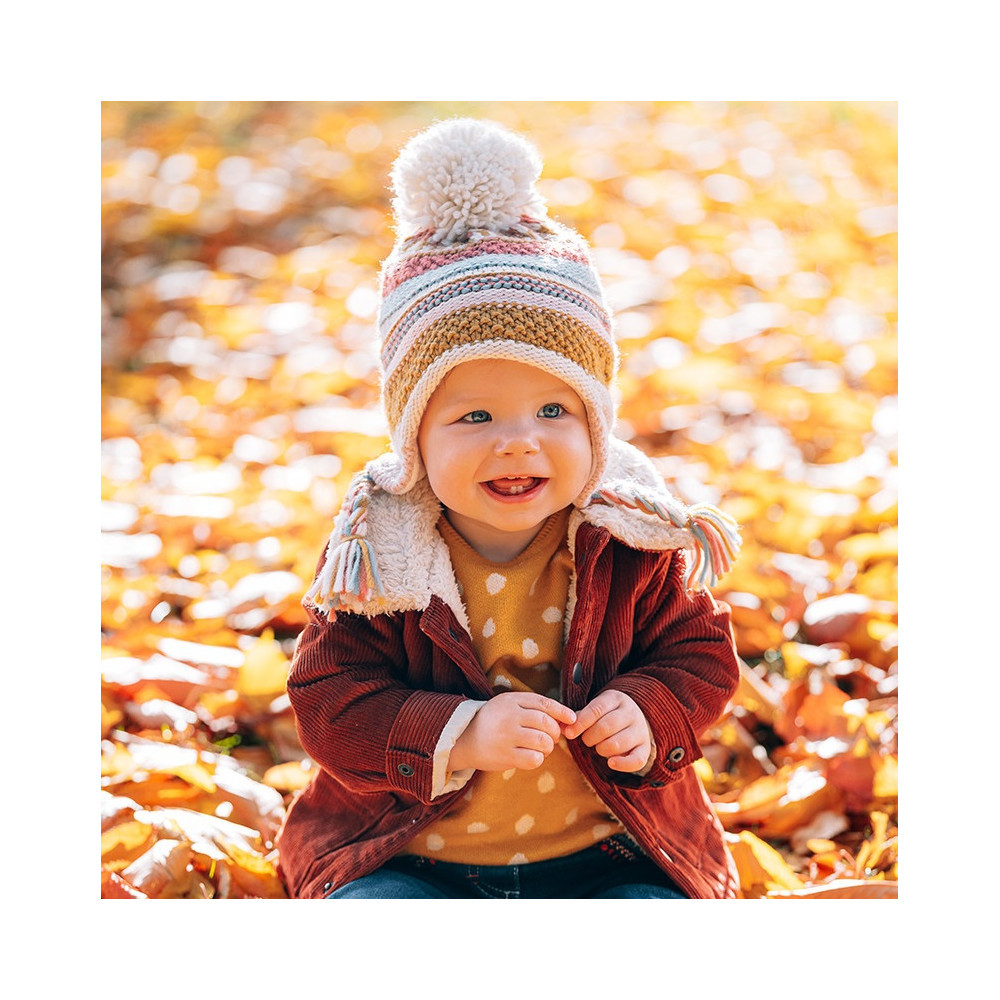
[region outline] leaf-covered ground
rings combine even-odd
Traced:
[[[102,895],[112,897],[283,897],[273,843],[286,806],[313,768],[297,741],[284,687],[292,644],[304,620],[300,602],[352,473],[388,445],[377,403],[376,273],[392,242],[386,175],[399,144],[430,121],[457,113],[489,117],[531,134],[546,164],[541,185],[552,213],[588,237],[617,317],[623,361],[619,434],[648,451],[678,496],[715,502],[742,522],[744,553],[714,591],[732,606],[744,678],[724,718],[705,735],[698,769],[714,801],[741,873],[744,897],[895,896],[898,879],[897,778],[896,129],[893,105],[836,103],[215,103],[110,103],[103,105],[102,630],[101,697]]]

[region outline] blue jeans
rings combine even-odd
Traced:
[[[575,854],[544,861],[512,866],[489,866],[452,863],[421,856],[404,855],[393,858],[374,872],[335,889],[325,898],[432,899],[482,898],[562,899],[571,898],[687,898],[676,885],[626,837],[618,836]]]

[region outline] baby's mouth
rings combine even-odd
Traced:
[[[521,495],[541,484],[545,480],[535,477],[505,477],[486,482],[484,486],[492,492],[502,496],[512,497]]]

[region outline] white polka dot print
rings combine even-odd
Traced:
[[[595,841],[603,839],[607,837],[612,833],[613,829],[609,824],[598,824],[593,827],[592,832]]]
[[[535,826],[535,818],[529,814],[525,814],[517,820],[514,826],[516,832],[522,836],[530,831]]]
[[[538,655],[539,651],[539,648],[537,644],[532,638],[528,637],[522,641],[522,655],[527,659],[531,659]]]
[[[542,612],[542,618],[546,623],[553,624],[560,622],[562,618],[562,613],[558,607],[554,606],[549,606]]]
[[[467,832],[471,834],[483,833],[488,832],[490,828],[489,825],[483,822],[473,822],[468,825]]]
[[[504,675],[498,675],[493,682],[493,687],[504,688],[508,690],[512,688],[512,681]]]
[[[543,794],[551,791],[555,786],[556,782],[554,776],[549,772],[545,772],[538,778],[537,785],[538,791]]]
[[[509,780],[517,773],[517,768],[511,768],[501,773],[504,780]]]
[[[507,860],[507,865],[516,865],[528,863],[528,859],[522,852],[517,852]]]
[[[491,573],[486,580],[486,589],[491,595],[495,595],[505,586],[507,579],[504,575],[497,573]]]
[[[493,618],[491,616],[484,624],[482,631],[483,638],[490,638],[495,634],[496,628],[496,624]]]
[[[571,825],[577,821],[579,811],[577,807],[573,807],[567,814],[565,820],[565,825]]]
[[[426,837],[426,844],[429,851],[441,851],[445,845],[445,841],[443,837],[438,834],[431,833]]]

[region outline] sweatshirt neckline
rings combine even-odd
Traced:
[[[567,537],[570,509],[566,508],[549,516],[527,547],[511,560],[505,561],[492,560],[481,554],[452,526],[443,512],[439,519],[436,527],[451,551],[460,554],[461,558],[490,569],[503,570],[511,570],[536,558],[541,554],[551,555]]]

